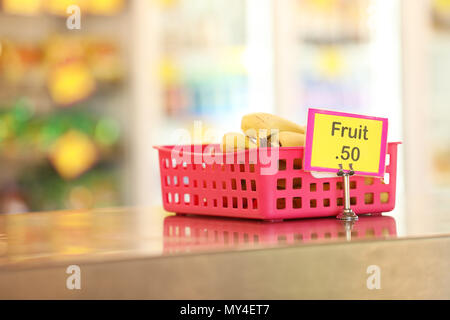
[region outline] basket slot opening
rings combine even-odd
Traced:
[[[251,189],[252,191],[256,191],[256,181],[255,180],[251,180]]]
[[[242,191],[246,191],[247,190],[246,181],[245,179],[241,179],[241,189]]]
[[[277,201],[277,209],[285,209],[286,207],[286,199],[284,198],[278,198]]]
[[[236,181],[237,180],[233,178],[231,181],[231,184],[232,190],[236,190],[237,188]]]
[[[203,188],[205,188],[206,190],[207,186],[207,181],[205,180],[203,180]]]
[[[170,186],[171,182],[170,181],[170,176],[166,176],[165,182],[166,184],[166,186]]]
[[[180,202],[180,198],[178,193],[174,193],[174,203],[179,204]]]
[[[302,208],[302,198],[300,197],[294,197],[293,200],[293,205],[292,205],[294,209],[298,209]]]
[[[350,204],[352,205],[356,205],[357,203],[357,198],[355,197],[351,197],[350,200]]]
[[[203,198],[203,199],[202,203],[203,201],[203,206],[207,206],[207,199],[205,198]]]
[[[310,186],[310,191],[312,192],[316,192],[317,190],[317,184],[315,183],[311,183]]]
[[[294,234],[294,241],[299,242],[301,242],[303,239],[303,235],[298,233]]]
[[[212,183],[212,186],[214,190],[215,188],[216,190],[217,186],[215,179]]]
[[[356,189],[357,187],[357,181],[350,181],[350,189]]]
[[[185,204],[189,204],[190,202],[190,194],[184,194],[184,202]]]
[[[228,206],[228,201],[227,197],[222,197],[222,206],[225,208],[229,207]]]
[[[183,179],[183,184],[186,186],[190,185],[189,184],[189,177],[188,176],[184,176]]]
[[[281,171],[286,170],[286,160],[284,159],[280,159],[278,162],[278,170]]]
[[[258,203],[256,198],[253,198],[252,201],[252,208],[254,209],[258,209]]]
[[[246,198],[242,198],[242,207],[243,209],[247,209],[248,207],[248,199]]]
[[[389,202],[390,194],[387,192],[381,192],[380,195],[380,202],[383,203],[387,203]]]
[[[278,179],[277,182],[277,190],[285,190],[286,188],[286,179],[282,178],[284,179]]]
[[[245,172],[245,164],[241,164],[239,165],[240,171],[241,172]]]
[[[339,190],[343,190],[343,182],[342,181],[338,181],[336,184],[336,189]]]
[[[302,159],[298,158],[296,158],[295,160],[294,158],[293,165],[293,169],[296,170],[301,170],[302,168]]]
[[[330,199],[326,198],[324,199],[323,200],[323,206],[326,207],[330,207]]]
[[[199,205],[199,199],[198,195],[194,195],[194,205],[197,206]]]
[[[222,189],[225,190],[226,190],[226,181],[222,181]]]
[[[193,180],[193,187],[196,188],[197,188],[198,184],[197,185],[197,180]]]
[[[365,193],[364,197],[365,199],[365,204],[373,204],[374,202],[374,193]]]
[[[249,167],[249,171],[252,173],[256,172],[255,171],[255,165],[254,164],[250,164]]]
[[[337,206],[343,206],[343,199],[344,198],[341,197],[337,198]]]
[[[296,189],[301,189],[302,185],[302,178],[298,177],[296,178],[294,178],[293,181],[293,187],[291,188]]]
[[[259,236],[255,234],[253,237],[253,241],[254,243],[258,243],[259,241]]]
[[[316,208],[317,206],[317,200],[315,199],[311,199],[310,202],[310,208]]]
[[[214,199],[213,202],[213,206],[216,207],[217,207],[217,199]]]
[[[233,208],[238,208],[238,201],[237,197],[232,197],[232,202]]]
[[[330,184],[329,182],[325,182],[324,184],[323,182],[323,191],[329,191],[330,189]]]
[[[167,199],[166,199],[168,203],[172,203],[172,194],[169,192],[167,195]]]
[[[178,186],[178,177],[176,176],[174,176],[173,179],[174,186]]]

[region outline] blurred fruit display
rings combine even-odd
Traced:
[[[11,14],[34,15],[38,14],[42,11],[43,0],[3,0],[2,4],[4,12]]]
[[[82,108],[63,109],[44,114],[35,114],[28,103],[22,99],[9,108],[2,108],[0,115],[0,160],[9,169],[7,173],[0,176],[0,212],[19,212],[31,210],[70,208],[84,208],[88,207],[118,205],[121,200],[119,187],[121,150],[120,145],[120,127],[116,120],[103,116],[98,116]]]
[[[77,209],[121,205],[124,200],[122,186],[124,163],[123,124],[116,111],[104,102],[112,93],[116,94],[123,88],[124,70],[124,59],[120,42],[113,37],[107,37],[91,32],[80,34],[48,33],[38,37],[16,37],[9,31],[0,35],[0,161],[2,168],[8,168],[0,172],[0,213],[9,213],[61,209]],[[1,14],[8,15],[9,21],[18,24],[28,21],[28,16],[37,16],[44,21],[50,21],[52,15],[67,17],[67,6],[73,4],[80,6],[83,14],[112,16],[122,13],[126,5],[123,0],[67,1],[39,0],[1,0]],[[35,28],[45,30],[45,24],[37,24]]]
[[[34,44],[26,43],[17,43],[8,39],[1,41],[0,70],[0,82],[4,88],[0,94],[4,99],[17,96],[17,92],[28,87],[33,87],[35,93],[39,88],[42,94],[51,103],[62,106],[68,106],[86,99],[93,95],[98,88],[106,85],[119,83],[123,77],[123,68],[118,45],[114,41],[91,37],[68,37],[56,35],[48,38],[41,43]]]
[[[448,28],[446,29],[450,28],[450,1],[448,0],[432,0],[432,13],[434,25],[438,28],[444,28],[442,29]]]
[[[69,105],[86,98],[94,92],[95,88],[95,81],[88,67],[81,62],[74,61],[59,66],[50,72],[48,82],[48,86],[50,94],[55,103],[59,105]]]
[[[42,13],[47,13],[60,16],[66,16],[68,7],[72,5],[78,6],[82,11],[82,12],[94,15],[117,15],[123,11],[125,4],[125,0],[2,0],[2,7],[4,12],[9,14],[30,15],[34,15]]]

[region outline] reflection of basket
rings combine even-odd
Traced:
[[[271,220],[311,217],[335,216],[342,212],[344,199],[342,177],[316,178],[302,170],[304,147],[279,147],[278,172],[272,175],[262,175],[261,170],[264,166],[258,157],[254,165],[249,162],[249,150],[234,152],[234,160],[245,154],[245,162],[240,164],[236,161],[232,164],[206,164],[206,153],[185,152],[193,146],[180,147],[181,151],[176,153],[191,161],[178,162],[172,155],[173,146],[158,147],[164,210],[172,212]],[[389,143],[387,150],[386,172],[384,180],[352,176],[350,186],[351,204],[353,211],[357,214],[386,212],[393,210],[395,203],[397,157],[397,143]],[[216,155],[215,158],[222,157],[223,163],[227,162],[224,154]],[[204,150],[206,146],[197,146]]]
[[[362,217],[355,223],[350,231],[346,231],[345,224],[338,220],[333,218],[294,220],[272,223],[239,219],[231,219],[191,216],[169,216],[164,219],[164,252],[168,253],[201,250],[222,249],[263,245],[304,244],[318,241],[322,242],[331,241],[346,241],[349,236],[352,240],[377,239],[396,236],[396,224],[394,218],[388,216]]]

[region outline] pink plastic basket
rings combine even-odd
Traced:
[[[158,146],[163,204],[165,211],[180,213],[271,220],[332,216],[338,215],[343,209],[343,183],[341,177],[325,178],[314,178],[311,173],[303,170],[304,147],[279,147],[278,171],[272,175],[262,175],[261,170],[264,166],[258,157],[255,163],[250,163],[248,150],[235,152],[234,157],[237,161],[239,153],[245,153],[244,163],[227,164],[207,163],[202,160],[207,153],[199,152],[184,152],[184,159],[188,158],[190,161],[183,162],[171,157],[174,146]],[[395,208],[396,185],[397,151],[398,143],[389,143],[387,148],[386,171],[384,179],[351,176],[350,182],[351,207],[356,214],[378,213],[391,211]],[[183,146],[184,150],[205,150],[205,146]],[[222,158],[224,163],[226,154],[214,155]]]

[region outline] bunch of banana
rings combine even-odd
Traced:
[[[244,134],[233,132],[225,134],[222,140],[222,150],[225,152],[230,152],[263,146],[272,146],[291,147],[304,146],[305,142],[305,137],[306,127],[292,122],[275,115],[264,113],[254,113],[243,116],[241,123],[241,128]]]

